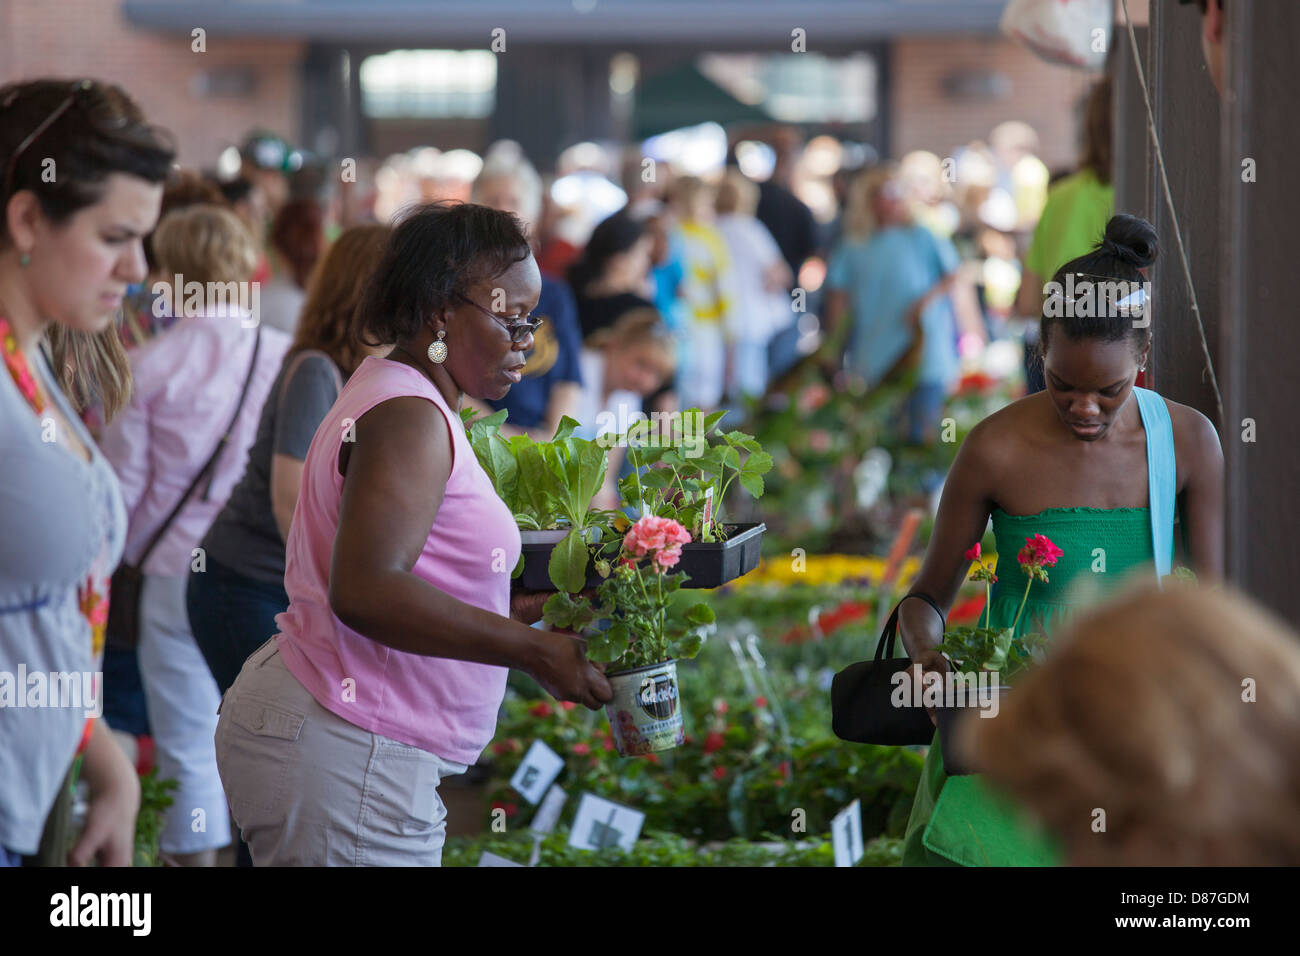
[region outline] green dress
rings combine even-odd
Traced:
[[[1146,565],[1155,569],[1149,508],[1108,509],[1073,507],[1047,509],[1033,516],[1011,516],[997,508],[992,515],[998,555],[997,580],[991,594],[990,625],[1005,628],[1015,619],[1027,580],[1015,558],[1029,536],[1044,534],[1065,553],[1049,571],[1050,583],[1035,581],[1015,634],[1036,630],[1050,637],[1083,605],[1090,606],[1121,583],[1128,572]],[[993,792],[977,775],[948,778],[943,771],[937,733],[928,753],[905,836],[902,865],[1056,865],[1061,861],[1055,846],[1016,807]]]

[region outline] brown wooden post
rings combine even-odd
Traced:
[[[1294,171],[1300,143],[1293,93],[1300,81],[1300,61],[1294,41],[1300,34],[1300,4],[1227,2],[1226,84],[1221,147],[1223,232],[1217,246],[1221,274],[1219,347],[1226,423],[1223,433],[1226,473],[1226,567],[1229,578],[1294,624],[1300,621],[1300,551],[1295,538],[1300,526],[1295,494],[1300,478],[1300,371],[1300,306],[1297,299],[1300,198]]]
[[[1169,1],[1151,4],[1147,82],[1178,223],[1181,230],[1210,355],[1217,369],[1220,300],[1219,237],[1219,98],[1208,75],[1199,41],[1200,19],[1195,10]],[[1196,408],[1221,427],[1216,402],[1204,371],[1206,362],[1185,273],[1179,259],[1173,219],[1168,208],[1153,147],[1149,151],[1146,209],[1161,241],[1160,256],[1151,271],[1153,340],[1149,381],[1164,397]]]

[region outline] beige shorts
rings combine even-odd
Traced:
[[[436,790],[443,777],[465,772],[465,765],[452,763],[431,753],[363,729],[321,707],[285,666],[273,639],[250,656],[222,702],[215,738],[218,769],[232,814],[257,866],[439,866],[444,842],[446,809]]]

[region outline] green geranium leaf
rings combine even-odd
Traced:
[[[614,663],[627,651],[629,642],[627,627],[616,621],[606,630],[587,636],[586,647],[588,659],[598,663]]]
[[[674,658],[681,659],[693,659],[700,651],[704,642],[702,635],[697,632],[693,632],[674,643],[671,653]]]
[[[594,611],[585,599],[574,599],[568,592],[558,591],[547,599],[543,606],[543,620],[549,625],[555,628],[580,632],[589,626],[594,618]]]
[[[693,625],[706,625],[715,622],[715,613],[709,605],[702,603],[697,603],[690,608],[686,614],[686,620]]]

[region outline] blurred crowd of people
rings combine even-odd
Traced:
[[[423,147],[379,161],[362,160],[339,178],[271,134],[253,133],[240,151],[240,170],[230,179],[192,169],[174,172],[164,192],[163,215],[192,204],[223,204],[239,217],[259,245],[258,262],[248,281],[259,282],[261,324],[293,334],[314,264],[346,227],[366,222],[389,223],[422,204],[440,200],[479,202],[515,214],[527,228],[544,280],[536,315],[544,317],[520,385],[495,407],[508,409],[508,428],[548,438],[565,414],[580,418],[584,434],[595,437],[598,419],[627,423],[639,412],[727,408],[741,412],[793,366],[809,361],[875,385],[906,381],[913,395],[903,436],[915,443],[934,442],[942,405],[964,366],[977,367],[987,342],[1029,335],[1037,308],[1021,281],[1022,260],[1044,271],[1069,250],[1030,238],[1047,201],[1050,172],[1036,156],[1037,134],[1022,122],[1007,122],[946,158],[916,151],[895,162],[864,162],[828,136],[805,143],[792,127],[764,131],[771,169],[761,182],[742,173],[734,145],[727,164],[705,175],[682,173],[674,162],[585,143],[565,151],[544,176],[513,141],[498,141],[483,153]],[[172,317],[155,314],[156,282],[171,279],[147,244],[151,275],[131,293],[123,341],[135,346],[166,328]],[[1089,148],[1080,171],[1101,170],[1107,145]],[[1090,112],[1084,131],[1104,128],[1105,106]]]

